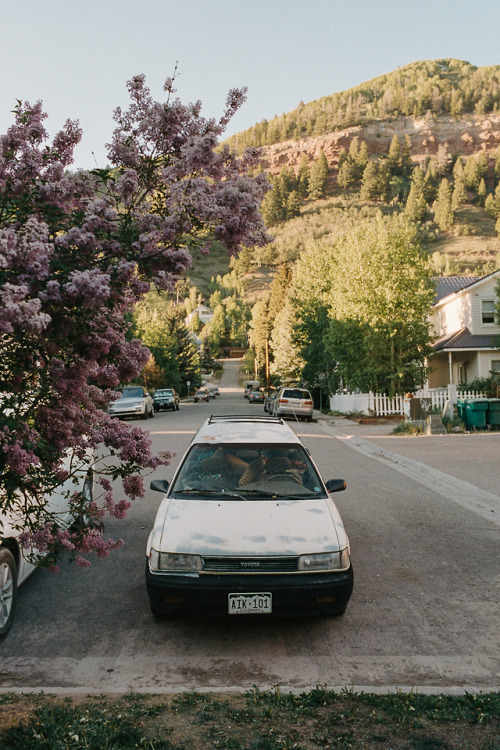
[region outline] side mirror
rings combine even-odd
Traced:
[[[169,485],[169,481],[161,479],[151,480],[150,487],[151,490],[158,491],[164,493],[168,492]]]
[[[342,491],[346,489],[346,484],[345,480],[341,479],[331,479],[326,482],[326,487],[328,491],[332,493]]]

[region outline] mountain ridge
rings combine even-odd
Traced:
[[[488,115],[472,116],[459,118],[448,115],[425,117],[402,117],[394,120],[373,122],[363,125],[354,126],[322,135],[302,139],[298,141],[291,139],[275,144],[260,147],[260,160],[263,170],[277,176],[283,167],[298,169],[301,160],[304,156],[311,162],[318,158],[322,150],[325,154],[330,168],[336,168],[341,148],[348,149],[355,136],[366,142],[371,155],[381,155],[388,152],[392,139],[396,135],[402,140],[408,135],[411,142],[411,155],[416,164],[424,165],[426,159],[436,155],[440,145],[447,147],[450,155],[459,154],[463,156],[474,155],[483,150],[490,156],[500,145],[500,112]]]

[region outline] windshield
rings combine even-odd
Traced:
[[[199,444],[192,447],[182,464],[169,494],[196,498],[215,495],[220,499],[254,499],[282,497],[293,498],[303,498],[309,496],[325,496],[322,482],[303,447],[299,445],[239,445],[235,444],[203,445]]]
[[[166,396],[171,396],[173,395],[172,390],[164,389],[162,390],[157,390],[154,395],[157,396],[163,397]]]
[[[143,391],[142,387],[138,387],[136,388],[130,388],[124,389],[122,393],[121,398],[129,398],[133,397],[135,398],[139,397],[142,398],[143,396]]]

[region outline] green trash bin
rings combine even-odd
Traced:
[[[456,403],[457,411],[458,418],[465,422],[465,414],[466,400],[464,399],[458,399]]]
[[[484,399],[482,400],[468,401],[466,405],[465,414],[465,418],[467,429],[486,429],[487,423],[486,419],[488,407],[488,400]]]
[[[491,427],[495,429],[500,428],[500,399],[494,398],[488,400],[487,420],[487,424]]]

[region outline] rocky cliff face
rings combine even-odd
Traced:
[[[440,145],[446,145],[450,155],[459,154],[466,157],[484,150],[488,156],[500,145],[500,115],[481,116],[473,116],[461,118],[445,117],[412,118],[407,117],[392,121],[375,122],[367,125],[354,127],[317,137],[296,141],[290,140],[262,148],[261,161],[264,169],[274,175],[278,174],[284,166],[297,170],[303,155],[311,162],[319,156],[320,152],[324,151],[331,168],[336,168],[340,152],[343,146],[348,152],[352,139],[356,136],[367,144],[370,155],[378,155],[387,153],[395,133],[403,146],[406,134],[410,137],[413,160],[422,166],[428,158],[436,154]]]

